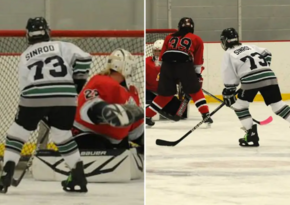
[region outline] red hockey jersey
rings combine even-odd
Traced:
[[[149,90],[153,92],[157,92],[158,86],[159,76],[160,70],[160,66],[156,66],[152,56],[146,58],[146,90]]]
[[[129,91],[112,78],[108,76],[98,75],[94,75],[89,81],[82,90],[78,97],[78,104],[77,111],[74,124],[75,127],[83,131],[88,131],[108,137],[117,140],[121,140],[131,134],[138,134],[143,132],[143,119],[127,127],[114,127],[110,125],[106,124],[95,124],[89,123],[83,119],[88,118],[87,113],[82,113],[82,107],[87,105],[85,104],[94,99],[98,97],[109,104],[133,104],[140,105],[138,94],[135,88]]]
[[[193,62],[196,67],[201,67],[203,63],[203,55],[204,47],[202,39],[198,36],[192,33],[187,33],[184,37],[178,36],[172,36],[172,34],[170,34],[166,37],[159,57],[160,61],[175,61],[192,60]]]

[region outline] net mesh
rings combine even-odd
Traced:
[[[146,57],[152,56],[153,54],[153,45],[156,40],[162,39],[164,40],[167,35],[176,31],[175,29],[147,29],[146,32]]]
[[[140,101],[143,107],[144,97],[144,74],[143,70],[144,66],[144,31],[68,31],[57,31],[52,33],[52,40],[59,40],[73,43],[85,51],[91,53],[93,56],[92,68],[89,77],[102,71],[105,66],[107,57],[115,48],[122,48],[131,52],[137,58],[137,71],[133,79],[140,84],[139,93]],[[25,36],[25,32],[19,31],[0,31],[0,103],[0,157],[3,157],[7,130],[13,122],[17,110],[19,98],[18,79],[17,67],[20,55],[27,47],[27,42]],[[29,141],[25,144],[21,154],[24,158],[32,153],[35,148],[39,134],[43,128],[40,125],[37,130],[31,134]],[[50,142],[46,145],[48,149],[56,149],[53,143]]]

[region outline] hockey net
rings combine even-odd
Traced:
[[[143,107],[144,101],[144,31],[53,31],[51,34],[53,40],[58,40],[67,42],[71,42],[78,46],[85,51],[91,53],[93,56],[93,62],[91,68],[90,76],[101,72],[105,66],[107,57],[115,48],[122,48],[131,52],[137,58],[137,71],[135,76],[133,76],[134,80],[140,84],[139,92],[140,101]],[[5,146],[6,134],[10,126],[13,122],[17,110],[19,98],[18,77],[18,73],[17,68],[20,55],[28,46],[25,36],[25,31],[0,31],[0,158],[3,157]],[[38,138],[43,136],[39,133],[43,132],[43,127],[39,126],[37,130],[31,134],[28,142],[24,146],[21,155],[24,160],[26,156],[30,156],[35,148]],[[45,145],[46,148],[51,149],[57,149],[52,142],[48,141]]]
[[[163,41],[168,34],[176,32],[176,29],[147,29],[146,32],[146,57],[152,56],[153,54],[153,45],[156,40],[163,39]]]

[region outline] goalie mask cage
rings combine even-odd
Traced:
[[[177,31],[176,29],[146,29],[146,57],[148,57],[153,55],[153,45],[156,40],[160,40],[160,39],[164,40],[167,35],[171,33],[173,33]]]
[[[107,56],[114,50],[118,48],[122,48],[131,52],[137,58],[137,70],[133,78],[140,85],[139,90],[140,103],[143,107],[144,99],[144,31],[52,31],[51,36],[52,40],[56,40],[70,42],[78,46],[85,51],[91,53],[93,57],[93,61],[91,67],[90,76],[101,72],[104,67],[105,69]],[[5,146],[6,135],[9,128],[13,122],[18,106],[19,97],[18,68],[18,63],[21,54],[28,47],[25,31],[0,31],[0,113],[0,158],[3,157]],[[42,137],[40,133],[44,133],[44,128],[40,125],[36,131],[32,133],[28,141],[24,146],[21,154],[23,160],[32,153],[35,148],[37,140]],[[41,148],[56,149],[53,143],[47,141],[43,147]]]

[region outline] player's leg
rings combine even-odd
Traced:
[[[237,100],[232,106],[243,127],[246,131],[246,133],[244,137],[239,140],[240,146],[259,146],[259,139],[257,129],[257,125],[253,125],[253,120],[251,115],[249,111],[249,106],[251,102],[253,102],[254,99],[259,90],[258,89],[255,89],[251,90],[240,90],[238,94],[238,98]]]
[[[281,117],[287,121],[290,122],[290,107],[283,101],[282,100],[281,93],[278,85],[273,85],[262,88],[260,91],[261,95],[262,95],[267,106],[270,105],[272,109],[275,114]]]
[[[77,191],[74,186],[79,186],[80,188],[79,192],[87,192],[87,187],[86,189],[87,181],[84,172],[83,163],[81,159],[78,147],[72,135],[71,129],[73,126],[74,119],[76,111],[76,107],[72,106],[65,106],[61,107],[54,107],[50,108],[50,111],[48,116],[49,120],[49,124],[51,125],[51,138],[57,147],[59,152],[62,156],[69,167],[70,167],[71,171],[70,175],[67,180],[62,182],[62,185],[65,191]]]
[[[184,92],[190,95],[190,96],[195,103],[195,104],[199,111],[202,115],[203,119],[207,117],[209,114],[209,109],[207,104],[203,93],[201,87],[199,80],[195,72],[194,68],[193,63],[190,62],[186,63],[180,63],[180,69],[178,69],[184,71],[177,74],[182,86]],[[208,124],[208,125],[212,123],[213,123],[212,119],[210,118],[204,122]]]
[[[3,168],[0,180],[0,190],[7,188],[11,185],[11,181],[14,174],[15,166],[18,164],[23,146],[28,140],[31,132],[32,131],[36,130],[38,124],[45,114],[47,110],[46,108],[41,108],[27,107],[19,106],[18,111],[16,115],[15,120],[9,129],[7,133],[5,149],[4,156],[4,168]]]
[[[154,99],[150,106],[146,108],[146,124],[151,125],[147,123],[158,112],[160,113],[163,108],[168,104],[176,93],[176,87],[174,73],[172,67],[169,63],[165,62],[164,61],[161,67],[160,77],[158,85],[158,94]]]

